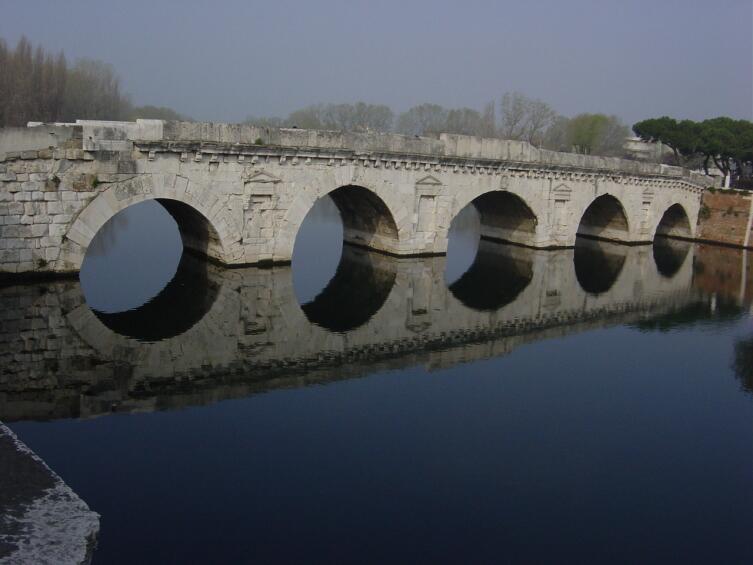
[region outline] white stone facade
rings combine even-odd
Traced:
[[[78,272],[90,243],[103,224],[126,206],[157,198],[177,220],[185,245],[228,265],[290,261],[298,229],[316,200],[329,193],[341,211],[347,241],[398,255],[445,254],[451,220],[472,201],[482,215],[482,235],[538,248],[574,246],[576,233],[630,243],[651,242],[658,230],[665,234],[694,238],[705,178],[674,167],[538,150],[526,143],[443,134],[438,140],[383,134],[358,134],[141,120],[136,123],[94,122],[28,128],[40,140],[39,128],[50,127],[50,147],[13,152],[1,141],[4,134],[17,141],[24,130],[0,130],[0,196],[0,273]],[[666,211],[674,205],[679,221],[659,227]]]

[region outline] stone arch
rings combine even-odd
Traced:
[[[396,255],[403,254],[403,243],[407,237],[403,223],[405,213],[399,214],[401,208],[394,196],[385,191],[374,190],[361,184],[342,184],[329,190],[305,192],[296,198],[286,214],[283,228],[276,238],[274,260],[290,260],[298,231],[306,216],[318,199],[329,195],[338,209],[343,225],[343,238],[345,242],[378,251]]]
[[[663,214],[654,232],[654,238],[659,237],[692,238],[692,230],[688,214],[683,206],[679,203],[675,203],[668,207]]]
[[[220,205],[219,198],[199,197],[201,190],[191,184],[187,178],[176,175],[156,175],[140,175],[127,180],[111,184],[88,204],[75,219],[65,235],[64,245],[65,255],[64,259],[76,269],[80,269],[85,254],[94,237],[104,224],[122,210],[134,204],[148,200],[157,200],[175,220],[180,232],[184,248],[223,263],[229,263],[228,250],[234,241],[240,238],[240,226],[235,222],[231,211]]]
[[[594,199],[584,211],[582,215],[576,232],[576,236],[581,236],[612,241],[629,241],[630,228],[626,211],[619,199],[610,194],[604,194]]]
[[[537,237],[538,217],[529,204],[523,197],[510,191],[492,190],[476,195],[457,208],[455,216],[468,205],[473,205],[479,214],[481,238],[507,242],[523,245],[535,246]]]

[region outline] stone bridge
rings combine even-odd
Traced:
[[[223,269],[187,255],[176,276],[160,295],[139,310],[109,315],[93,311],[85,303],[79,282],[71,280],[12,286],[0,289],[0,420],[88,416],[116,411],[149,410],[207,403],[266,390],[356,377],[377,371],[419,365],[434,369],[506,354],[525,343],[611,325],[631,323],[679,310],[704,299],[693,287],[693,245],[669,240],[664,245],[631,247],[591,241],[574,249],[546,251],[483,241],[473,266],[450,286],[444,282],[445,257],[400,259],[347,246],[333,279],[313,301],[300,306],[294,294],[290,267]],[[488,280],[504,281],[490,289]]]
[[[437,139],[384,134],[261,128],[241,125],[139,120],[135,123],[81,121],[74,124],[44,125],[0,131],[0,273],[78,272],[92,239],[105,222],[127,206],[156,198],[176,220],[186,247],[227,265],[290,262],[298,229],[316,200],[328,194],[341,212],[345,241],[398,256],[442,255],[447,249],[449,229],[454,217],[470,203],[480,211],[482,236],[537,248],[572,247],[578,234],[625,243],[650,243],[657,234],[695,238],[702,188],[709,183],[705,177],[674,167],[616,159],[545,151],[522,142],[443,134]]]

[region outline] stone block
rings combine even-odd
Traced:
[[[29,180],[22,183],[21,186],[22,190],[30,192],[38,192],[43,191],[45,187],[45,183],[41,181],[35,181]]]
[[[43,248],[50,247],[59,247],[62,242],[62,237],[64,234],[65,230],[64,226],[55,224],[50,224],[49,227],[51,235],[40,238],[40,243]],[[58,235],[52,235],[52,231],[58,231]]]
[[[31,226],[31,235],[34,237],[40,237],[48,235],[49,225],[45,223],[43,224],[35,224]]]
[[[60,237],[64,236],[67,230],[67,225],[63,224],[56,224],[54,223],[49,225],[49,234],[51,238]]]
[[[0,251],[0,263],[18,263],[20,260],[20,250],[15,249],[13,250],[6,250]]]
[[[51,215],[63,213],[63,203],[58,201],[51,201],[47,203],[47,213]]]
[[[34,150],[27,150],[29,151],[24,151],[20,152],[20,158],[23,160],[30,160],[39,158],[38,151]]]

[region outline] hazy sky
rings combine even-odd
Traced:
[[[565,116],[584,111],[614,113],[629,122],[662,114],[699,119],[721,115],[753,119],[753,9],[751,0],[618,0],[502,1],[320,0],[316,1],[170,0],[87,1],[75,0],[0,0],[0,35],[13,45],[22,34],[52,50],[63,49],[70,60],[82,56],[101,59],[114,65],[136,104],[166,105],[200,120],[238,121],[249,115],[283,115],[310,103],[363,101],[388,104],[397,112],[427,100],[447,106],[480,106],[510,89],[545,100]]]

